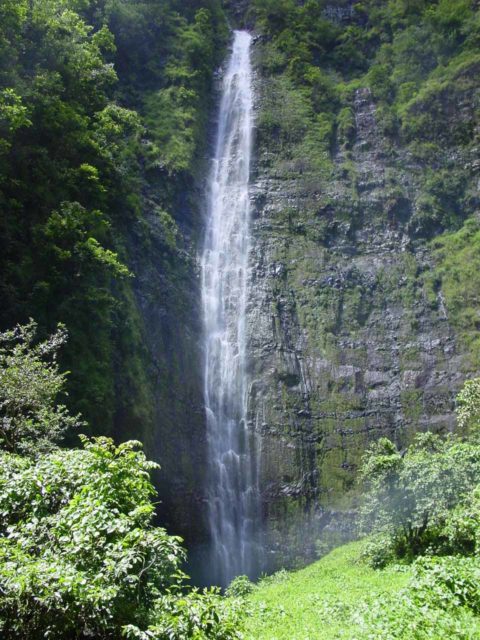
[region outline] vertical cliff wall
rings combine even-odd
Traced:
[[[262,35],[256,40],[257,151],[253,190],[253,216],[249,318],[251,369],[249,424],[262,436],[261,479],[267,544],[274,565],[295,561],[296,556],[314,555],[335,528],[339,534],[349,519],[338,514],[351,506],[355,493],[355,478],[364,450],[374,440],[385,435],[403,447],[418,430],[454,431],[454,398],[466,375],[478,368],[478,360],[472,360],[466,336],[476,332],[473,323],[461,330],[457,304],[445,290],[440,271],[445,255],[431,239],[443,230],[429,219],[422,230],[422,210],[431,170],[445,177],[448,170],[465,184],[455,203],[461,214],[450,223],[453,230],[477,210],[475,152],[478,147],[478,88],[471,65],[454,85],[432,92],[431,99],[409,107],[436,121],[432,129],[424,123],[416,134],[418,140],[431,142],[431,157],[422,157],[405,135],[388,133],[383,105],[371,90],[370,76],[350,85],[338,105],[319,107],[331,120],[320,120],[288,71],[289,60],[271,35]],[[322,17],[338,27],[361,24],[351,6],[339,14],[326,6]],[[464,127],[473,131],[470,140],[454,134]],[[327,143],[320,127],[327,121]],[[335,73],[326,61],[326,73]],[[318,90],[328,92],[328,82]]]

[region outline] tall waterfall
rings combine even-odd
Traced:
[[[256,571],[258,504],[257,476],[255,456],[255,437],[247,427],[246,314],[250,211],[249,194],[249,179],[252,142],[252,80],[250,56],[251,36],[245,31],[236,31],[231,57],[224,77],[215,154],[209,185],[207,230],[202,265],[202,287],[205,333],[205,399],[207,415],[208,459],[208,497],[209,523],[212,547],[209,568],[212,582],[224,586],[239,574],[254,575]]]

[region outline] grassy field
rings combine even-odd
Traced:
[[[408,567],[401,571],[392,567],[382,570],[374,570],[359,561],[362,543],[355,542],[339,548],[317,562],[302,570],[292,573],[281,572],[261,582],[259,587],[250,595],[247,602],[251,610],[245,632],[246,640],[308,640],[355,639],[356,624],[354,614],[361,603],[366,603],[375,597],[394,594],[405,586],[410,576]]]

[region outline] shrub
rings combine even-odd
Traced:
[[[362,474],[366,490],[365,501],[361,509],[361,526],[364,532],[380,532],[389,538],[398,557],[412,557],[430,548],[445,546],[443,529],[453,508],[467,499],[470,493],[480,481],[480,449],[479,445],[462,442],[452,437],[445,439],[430,433],[417,435],[412,445],[402,455],[396,448],[394,444],[385,438],[374,444],[366,454]],[[372,556],[372,563],[379,563],[376,552]]]
[[[466,498],[463,502],[456,506],[447,517],[446,521],[441,533],[445,540],[444,545],[447,551],[466,555],[474,553],[479,553],[480,549],[480,487],[476,487]]]
[[[223,614],[217,593],[183,593],[183,573],[179,569],[185,557],[178,538],[168,535],[164,529],[152,526],[154,507],[151,500],[155,493],[148,474],[157,465],[147,461],[135,441],[116,446],[107,438],[83,439],[84,449],[53,451],[35,461],[5,452],[0,455],[0,634],[3,640],[48,638],[54,640],[94,637],[99,640],[120,637],[125,626],[131,637],[165,638],[182,640],[189,637],[226,639],[236,637],[229,614]],[[154,636],[142,630],[152,627]],[[132,636],[134,628],[140,635]]]
[[[130,640],[185,640],[189,639],[198,640],[231,640],[240,638],[239,631],[243,623],[244,607],[242,601],[223,598],[216,589],[202,591],[194,590],[183,596],[172,593],[166,594],[157,600],[153,616],[156,621],[145,633],[133,625],[127,626],[124,631],[125,636]]]
[[[480,378],[476,378],[471,380],[466,381],[462,389],[457,397],[457,412],[458,424],[461,429],[468,429],[471,435],[478,435],[478,431],[480,422]]]
[[[480,630],[479,620],[476,616],[479,610],[480,598],[478,583],[480,576],[480,566],[477,559],[453,558],[421,558],[413,566],[413,577],[407,588],[394,596],[373,598],[367,605],[362,607],[354,616],[358,625],[359,637],[367,639],[402,640],[443,640],[447,637],[452,637],[462,640],[470,640],[477,637]]]
[[[249,580],[249,578],[245,575],[238,576],[231,582],[226,591],[226,595],[229,597],[243,597],[249,594],[254,590],[255,586],[256,585]]]
[[[44,341],[35,343],[37,324],[31,321],[27,324],[0,334],[0,448],[17,453],[36,453],[48,451],[60,440],[66,430],[81,425],[80,416],[71,416],[66,407],[58,402],[59,396],[63,390],[66,377],[66,373],[60,373],[57,358],[59,349],[66,341],[67,335],[65,329],[60,325],[55,333]]]
[[[156,465],[147,461],[134,441],[116,447],[111,440],[101,438],[93,440],[84,439],[84,449],[52,452],[35,462],[5,452],[1,454],[0,487],[0,510],[2,517],[0,528],[0,614],[2,638],[56,638],[83,637],[92,634],[99,638],[109,637],[130,621],[145,623],[159,591],[180,580],[179,568],[184,556],[177,538],[168,536],[164,530],[150,526],[154,509],[150,500],[154,493],[148,474]]]

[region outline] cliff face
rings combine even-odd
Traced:
[[[259,123],[256,168],[252,186],[253,216],[249,318],[251,366],[250,425],[261,435],[261,480],[263,507],[274,566],[321,547],[333,529],[341,536],[348,528],[348,518],[338,516],[342,508],[349,508],[344,496],[353,490],[356,472],[366,446],[383,435],[403,446],[408,444],[415,432],[427,430],[447,432],[455,429],[454,398],[465,377],[467,347],[457,337],[439,280],[435,275],[438,264],[429,242],[416,236],[416,219],[425,178],[423,163],[401,144],[394,147],[378,123],[376,103],[368,86],[356,88],[351,96],[349,142],[342,144],[338,134],[331,149],[328,173],[311,165],[308,154],[300,155],[296,146],[287,142],[279,155],[271,152],[272,138],[264,132],[264,111],[272,108],[272,81],[262,70],[262,42],[257,45],[257,116]],[[437,105],[443,125],[449,131],[472,120],[471,105],[478,101],[478,90],[471,89],[453,106],[446,95],[439,96]],[[450,143],[447,154],[471,169],[473,149]],[[295,109],[286,98],[282,110]]]
[[[200,244],[202,188],[190,179],[183,192],[172,204],[177,220],[177,249],[173,254],[165,255],[164,232],[153,204],[146,212],[145,221],[148,231],[136,229],[131,235],[132,262],[136,273],[135,295],[143,331],[143,358],[148,384],[151,422],[144,426],[143,438],[148,456],[160,464],[161,469],[156,475],[156,484],[161,502],[157,510],[160,523],[170,531],[185,538],[187,543],[198,542],[206,535],[202,514],[204,509],[202,500],[205,463],[205,422],[203,394],[202,326],[200,284],[197,260],[197,248]],[[116,430],[123,428],[125,437],[133,437],[135,425],[122,425],[121,416]]]
[[[257,140],[252,186],[252,235],[249,312],[249,424],[258,434],[262,503],[271,568],[314,554],[349,533],[349,511],[357,491],[355,481],[362,454],[371,441],[385,435],[404,447],[418,430],[454,431],[454,397],[466,376],[479,369],[480,346],[477,342],[480,232],[476,214],[478,210],[478,60],[452,50],[442,57],[443,70],[435,76],[434,52],[408,51],[431,31],[435,37],[439,27],[425,26],[417,15],[405,15],[403,24],[381,24],[384,51],[377,61],[368,35],[362,45],[360,33],[376,32],[375,8],[348,3],[317,10],[316,4],[290,1],[262,13],[269,3],[256,2],[260,18],[246,1],[229,3],[234,20],[256,27],[259,34],[255,43]],[[202,387],[202,324],[197,260],[202,236],[200,208],[205,194],[192,179],[175,188],[169,207],[178,225],[176,250],[164,252],[165,231],[155,212],[155,184],[150,184],[152,207],[146,207],[146,228],[132,231],[129,249],[136,278],[135,293],[141,320],[152,418],[143,434],[149,455],[161,463],[159,516],[163,524],[197,546],[205,541],[205,423]],[[299,27],[294,26],[296,12],[311,11],[315,14]],[[130,437],[136,426],[117,422],[117,433]],[[355,37],[370,57],[361,62],[355,56]],[[313,43],[313,53],[305,56],[301,38]],[[324,38],[326,51],[319,54]]]

